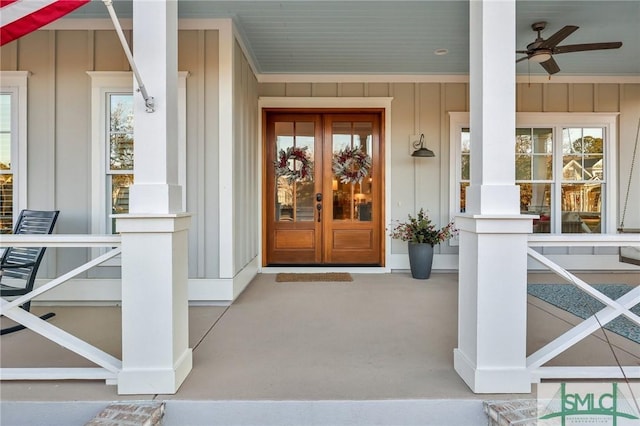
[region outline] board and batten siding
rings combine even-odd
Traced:
[[[35,209],[59,209],[61,213],[56,228],[56,233],[91,233],[91,81],[86,71],[131,71],[115,32],[106,30],[40,30],[0,48],[0,71],[29,71],[28,88],[28,207]],[[190,72],[187,79],[186,156],[187,185],[186,190],[187,211],[193,214],[189,237],[189,278],[219,278],[219,244],[218,189],[219,91],[218,30],[185,30],[179,32],[179,70]],[[47,263],[41,267],[41,277],[53,277],[89,260],[89,249],[50,249]],[[84,276],[90,278],[119,278],[119,267],[96,267]],[[125,31],[127,38],[131,40],[131,31]]]
[[[233,260],[234,276],[252,261],[256,259],[259,253],[259,226],[261,215],[260,181],[259,172],[261,145],[258,133],[258,82],[237,40],[234,44],[233,120],[233,227],[234,260]]]
[[[455,164],[449,153],[449,112],[469,112],[469,88],[467,83],[332,83],[268,82],[259,84],[259,96],[264,97],[392,97],[391,135],[386,135],[386,149],[391,151],[391,170],[386,170],[390,175],[391,212],[386,212],[389,220],[404,219],[408,213],[413,213],[421,207],[428,211],[436,223],[443,224],[456,213],[449,211],[449,180],[451,164]],[[640,111],[640,84],[634,83],[517,83],[516,104],[517,112],[557,112],[561,113],[582,112],[610,112],[619,113],[618,130],[618,223],[623,208]],[[636,166],[632,180],[625,223],[627,228],[640,228],[640,172]],[[410,135],[419,135],[424,132],[427,147],[435,152],[436,157],[432,159],[413,159],[409,154]],[[577,248],[567,249],[557,248],[544,251],[556,254],[611,254],[616,249],[604,248]],[[406,244],[392,240],[391,253],[407,253]],[[443,244],[435,252],[442,254],[457,253],[457,247]]]

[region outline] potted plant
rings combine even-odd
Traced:
[[[421,207],[416,217],[408,214],[408,220],[403,222],[397,221],[393,223],[390,232],[391,238],[408,242],[409,258],[412,276],[417,279],[428,279],[430,276],[433,258],[433,247],[452,238],[457,232],[452,221],[440,229],[436,227]]]

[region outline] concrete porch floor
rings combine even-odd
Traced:
[[[481,404],[485,400],[524,398],[535,398],[535,394],[503,395],[473,394],[453,369],[453,350],[457,344],[457,274],[434,273],[429,280],[414,280],[406,273],[388,274],[353,274],[354,282],[276,283],[274,274],[259,274],[232,306],[191,306],[189,343],[193,350],[193,370],[175,395],[117,395],[116,388],[99,381],[0,381],[1,425],[34,424],[84,424],[111,400],[167,401],[166,425],[266,424],[416,424],[469,425],[486,423]],[[49,322],[120,358],[120,308],[79,306],[52,307],[36,306],[32,311],[40,313],[54,311],[57,315]],[[91,366],[89,362],[28,330],[0,337],[1,367],[68,367]],[[576,317],[529,296],[528,311],[528,354],[533,352],[580,321]],[[615,360],[603,338],[594,334],[556,358],[549,365],[615,365]],[[640,365],[640,345],[609,332],[622,365]],[[640,274],[607,274],[580,274],[589,283],[617,283],[640,284]],[[562,282],[551,274],[534,273],[529,276],[529,283]],[[59,405],[60,414],[68,416],[54,422],[57,402],[74,402]],[[2,318],[3,327],[10,323]],[[409,414],[411,421],[403,420]]]

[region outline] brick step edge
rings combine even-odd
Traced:
[[[535,426],[537,423],[537,401],[534,399],[521,399],[517,400],[493,401],[486,401],[483,403],[484,411],[488,417],[489,421],[489,426]]]
[[[84,426],[158,426],[162,425],[165,408],[165,402],[123,402],[121,403],[114,403],[109,405]]]

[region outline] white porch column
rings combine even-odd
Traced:
[[[532,229],[531,217],[521,216],[519,209],[519,189],[515,184],[514,155],[515,119],[515,0],[471,0],[470,5],[470,87],[471,183],[467,191],[467,213],[455,219],[460,232],[459,279],[458,347],[454,351],[454,368],[475,393],[530,393],[530,378],[526,368],[526,321],[527,235]]]
[[[192,368],[192,352],[188,345],[188,298],[187,291],[188,269],[188,232],[190,216],[182,212],[181,188],[178,184],[177,35],[177,2],[171,0],[133,1],[133,56],[146,89],[155,101],[155,112],[146,112],[144,101],[138,92],[134,96],[135,129],[134,164],[135,183],[130,189],[130,214],[117,216],[117,228],[122,236],[122,346],[123,368],[118,377],[118,394],[175,393]]]

